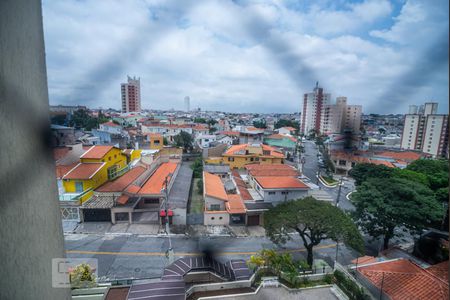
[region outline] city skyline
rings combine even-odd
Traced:
[[[191,107],[200,107],[205,110],[266,113],[271,112],[301,112],[303,94],[311,91],[317,80],[334,98],[345,95],[351,103],[362,104],[364,113],[406,113],[404,106],[432,101],[439,102],[440,112],[448,111],[448,3],[439,0],[432,6],[425,1],[366,1],[350,4],[325,1],[320,3],[295,5],[287,1],[254,3],[247,1],[223,2],[214,1],[199,5],[191,1],[178,5],[170,1],[164,2],[152,1],[127,3],[128,18],[114,18],[123,8],[121,2],[102,3],[89,1],[62,3],[48,1],[43,4],[50,104],[82,105],[120,108],[120,96],[117,87],[127,74],[134,74],[142,79],[142,109],[182,109],[184,95],[190,95]],[[61,23],[69,21],[61,31]],[[90,28],[89,33],[80,28]]]

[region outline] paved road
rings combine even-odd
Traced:
[[[160,277],[167,262],[165,255],[168,245],[168,239],[164,237],[154,237],[134,235],[89,235],[75,234],[65,236],[65,246],[68,257],[85,258],[98,258],[99,277],[102,281],[131,278],[155,278]],[[305,251],[298,237],[294,235],[293,240],[288,242],[283,248],[277,246],[264,237],[249,237],[245,238],[225,237],[209,237],[197,238],[177,237],[171,238],[176,257],[199,255],[205,250],[209,250],[217,255],[217,259],[223,262],[233,259],[248,259],[252,255],[264,248],[290,252],[296,258],[305,258]],[[327,258],[334,261],[335,256],[335,243],[331,241],[325,241],[315,248],[315,258]],[[355,253],[340,244],[339,251],[339,262],[347,264],[356,257]]]
[[[316,175],[319,169],[317,156],[318,152],[318,148],[313,141],[304,141],[305,154],[304,152],[305,162],[303,169],[303,174],[309,178],[314,183],[319,185],[321,189],[322,189],[329,193],[332,198],[336,200],[338,196],[338,188],[329,188],[323,185],[317,180]],[[346,199],[346,195],[350,192],[354,190],[354,185],[351,180],[343,180],[344,185],[341,188],[341,194],[339,198],[339,207],[345,210],[353,210],[354,206]],[[323,168],[321,172],[324,172]]]

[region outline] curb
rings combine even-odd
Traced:
[[[357,190],[354,190],[350,192],[346,195],[346,199],[351,202],[350,195],[356,191]]]

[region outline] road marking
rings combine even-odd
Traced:
[[[75,250],[66,250],[66,254],[79,254],[102,255],[110,255],[133,256],[166,256],[166,252],[124,252],[102,251]],[[220,252],[215,255],[220,256],[246,255],[254,255],[260,252],[259,251],[237,252],[232,251],[230,252]],[[204,253],[198,252],[175,252],[175,255],[180,257],[189,256],[200,256]],[[300,249],[282,250],[278,250],[275,252],[282,253],[289,253],[304,252],[306,251],[305,247]],[[314,247],[314,250],[333,248],[337,245],[335,244],[326,245]]]

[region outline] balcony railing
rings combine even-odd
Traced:
[[[81,199],[84,196],[93,191],[93,189],[91,188],[87,189],[87,190],[80,193],[67,193],[59,194],[59,201],[77,201]]]

